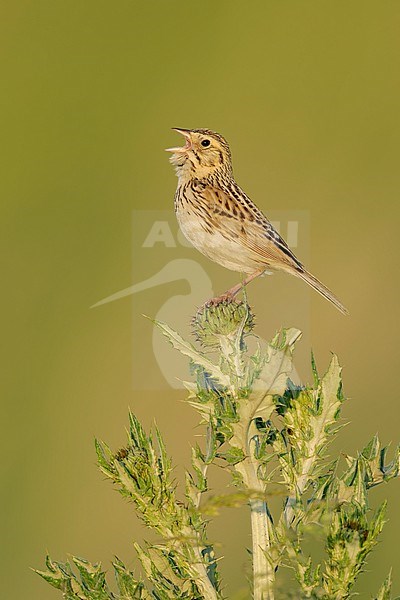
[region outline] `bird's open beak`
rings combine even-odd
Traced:
[[[190,149],[192,148],[191,138],[191,134],[190,130],[178,128],[171,128],[175,131],[176,131],[185,137],[185,146],[181,147],[179,147],[167,148],[166,151],[174,153],[184,153]]]

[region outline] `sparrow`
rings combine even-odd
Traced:
[[[251,281],[264,274],[270,274],[276,271],[283,271],[300,278],[333,304],[342,314],[348,314],[347,310],[337,297],[320,281],[309,272],[297,258],[263,213],[237,184],[233,175],[231,153],[228,143],[222,135],[207,129],[192,129],[172,128],[185,137],[185,146],[169,148],[166,150],[172,153],[170,160],[176,171],[178,182],[174,200],[175,213],[182,232],[195,248],[211,260],[228,269],[242,273],[246,276],[242,281],[211,302],[216,303],[223,300],[232,300]]]

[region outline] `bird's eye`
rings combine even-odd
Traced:
[[[201,144],[203,147],[207,147],[210,146],[211,141],[207,139],[203,139],[205,140],[202,140]]]

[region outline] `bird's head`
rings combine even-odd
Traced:
[[[230,150],[227,142],[220,134],[206,129],[190,129],[172,128],[185,137],[185,146],[181,147],[168,148],[167,151],[172,153],[170,161],[174,166],[178,177],[180,181],[186,181],[194,178],[199,179],[204,179],[214,175],[231,175],[232,171],[231,156]]]

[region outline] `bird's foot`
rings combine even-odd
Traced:
[[[229,291],[221,295],[206,301],[204,305],[205,307],[216,306],[222,303],[231,303],[234,301],[235,295]]]
[[[208,300],[199,307],[197,311],[197,315],[204,313],[205,310],[210,308],[219,306],[221,304],[232,304],[235,300],[235,295],[228,291],[221,295]]]

